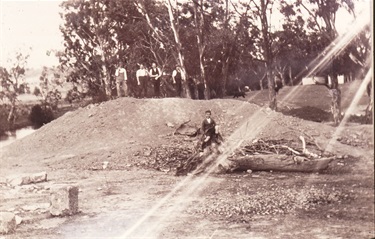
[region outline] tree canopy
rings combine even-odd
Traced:
[[[254,89],[270,88],[270,107],[276,109],[275,79],[281,79],[283,84],[296,84],[306,75],[305,68],[333,42],[338,35],[336,27],[337,11],[344,8],[355,17],[355,0],[310,0],[288,1],[256,0],[237,1],[225,0],[189,0],[185,1],[169,0],[165,1],[147,0],[72,0],[62,2],[62,17],[65,23],[60,27],[64,37],[65,51],[59,54],[61,65],[70,69],[68,80],[85,86],[89,95],[105,95],[107,99],[112,96],[115,69],[120,62],[125,62],[129,77],[134,78],[138,62],[148,66],[155,61],[165,72],[170,73],[176,65],[181,66],[184,73],[184,83],[190,78],[204,85],[206,98],[222,97],[241,86],[247,85]],[[337,67],[329,70],[339,74],[355,74],[361,66],[352,61],[353,57],[364,63],[369,55],[369,27],[365,29],[347,44],[337,57]],[[268,85],[263,84],[263,79],[267,79]],[[186,97],[192,97],[187,90]]]

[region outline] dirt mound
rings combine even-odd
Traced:
[[[66,114],[41,128],[33,134],[14,143],[4,148],[2,164],[6,166],[32,164],[42,165],[55,168],[67,168],[96,169],[101,167],[102,162],[109,161],[114,169],[123,169],[128,165],[138,165],[149,158],[151,149],[163,146],[170,146],[176,142],[180,145],[183,141],[188,146],[194,145],[197,138],[173,135],[177,127],[189,120],[189,125],[199,128],[204,115],[204,110],[211,109],[214,118],[220,126],[222,135],[227,138],[243,137],[245,142],[248,132],[254,132],[255,137],[298,140],[299,135],[319,141],[324,145],[330,138],[335,129],[330,126],[283,115],[244,101],[221,99],[206,101],[200,101],[176,98],[150,99],[145,100],[129,98],[122,98],[116,100],[88,106]],[[236,131],[236,135],[232,134]]]
[[[151,144],[155,146],[165,143],[164,136],[171,135],[180,124],[189,120],[189,124],[199,127],[204,116],[204,111],[208,109],[212,110],[214,119],[220,124],[225,125],[224,130],[231,129],[243,119],[255,112],[259,107],[248,103],[232,100],[193,101],[194,100],[172,98],[143,100],[128,98],[122,98],[112,101],[88,106],[66,114],[41,128],[31,135],[18,141],[4,149],[3,156],[3,163],[22,163],[26,162],[39,161],[49,158],[69,158],[79,155],[93,154],[98,151],[110,151],[116,149],[132,149],[139,145]]]

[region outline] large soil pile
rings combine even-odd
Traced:
[[[88,106],[69,113],[46,125],[31,135],[7,147],[2,154],[2,165],[30,164],[34,165],[45,161],[50,165],[53,161],[64,162],[65,168],[70,164],[91,164],[97,162],[116,160],[117,164],[127,164],[126,159],[132,160],[135,153],[146,147],[156,147],[160,145],[167,144],[172,140],[175,129],[181,124],[190,120],[189,124],[199,128],[204,115],[204,111],[208,109],[212,110],[213,117],[221,126],[221,130],[224,137],[229,137],[240,125],[248,124],[242,131],[255,131],[258,126],[253,124],[252,120],[269,117],[271,112],[267,109],[247,102],[226,99],[222,100],[198,101],[172,98],[143,100],[128,98],[123,98],[112,101]],[[323,139],[328,140],[334,129],[328,125],[320,125],[295,118],[272,112],[276,120],[271,120],[266,127],[261,129],[260,137],[287,137],[291,131],[302,132],[322,139],[320,132],[314,130],[318,127],[327,134]],[[250,118],[255,114],[260,114],[255,118]]]
[[[91,105],[66,114],[41,128],[31,135],[7,147],[2,154],[3,164],[30,163],[40,162],[44,159],[63,159],[72,157],[106,152],[109,156],[113,153],[127,154],[140,145],[149,145],[156,146],[166,142],[163,137],[173,134],[175,128],[186,121],[191,120],[190,124],[199,127],[204,115],[204,110],[212,109],[213,116],[218,123],[226,125],[225,130],[234,128],[234,124],[249,116],[260,108],[245,102],[230,100],[197,101],[175,98],[142,100],[126,98],[116,100],[95,105]]]

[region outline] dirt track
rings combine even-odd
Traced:
[[[2,197],[1,211],[11,210],[24,219],[15,233],[5,238],[212,238],[370,238],[374,236],[374,204],[373,125],[346,124],[339,136],[341,143],[331,138],[337,130],[328,123],[320,124],[276,113],[249,103],[233,100],[194,101],[183,99],[160,99],[140,100],[124,98],[93,106],[89,106],[67,114],[47,125],[31,135],[5,148],[2,154],[2,160],[0,188]],[[162,172],[144,167],[153,155],[152,148],[179,143],[190,147],[197,139],[173,135],[176,126],[190,119],[190,124],[199,126],[205,109],[212,109],[215,120],[221,125],[223,135],[228,141],[245,143],[257,138],[282,138],[297,139],[302,132],[314,138],[324,147],[331,143],[332,153],[342,156],[331,164],[328,170],[319,174],[262,172],[175,177],[172,172]],[[80,214],[66,218],[51,218],[48,213],[48,196],[51,185],[61,183],[77,184],[80,189]],[[48,171],[48,182],[17,187],[11,187],[5,183],[6,177],[33,172]],[[103,170],[101,164],[108,160],[108,168]],[[22,208],[26,205],[36,205],[40,208]]]

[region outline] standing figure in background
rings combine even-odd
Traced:
[[[125,98],[128,94],[127,77],[127,73],[123,63],[121,62],[120,62],[119,66],[116,70],[115,73],[116,79],[116,83],[117,95],[118,97],[125,96]]]
[[[154,97],[159,98],[160,98],[160,84],[161,70],[157,67],[156,63],[152,63],[152,67],[149,73],[150,78],[153,83],[154,87]]]
[[[138,97],[143,98],[147,97],[147,89],[148,73],[143,64],[139,64],[139,68],[136,73],[136,77],[138,86],[139,88]]]
[[[200,100],[204,100],[205,98],[205,86],[202,80],[199,80],[197,85],[198,99]]]
[[[192,99],[196,99],[197,98],[196,95],[196,86],[195,79],[191,77],[189,77],[187,81],[188,88]]]
[[[175,89],[176,91],[177,97],[182,97],[182,71],[180,66],[177,66],[175,70],[172,72],[173,84],[175,85]]]

